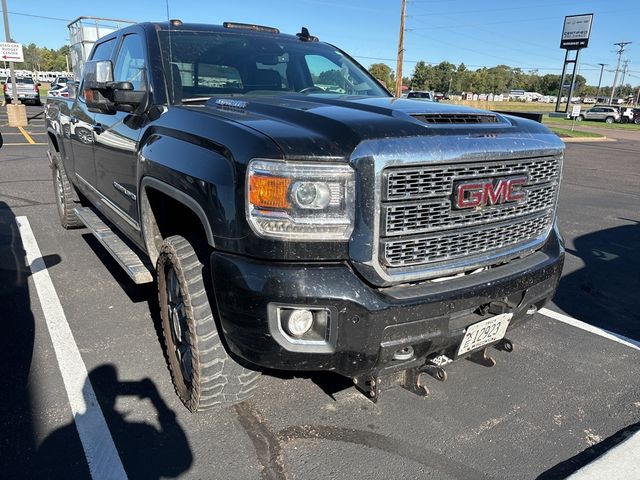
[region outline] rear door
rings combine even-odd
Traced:
[[[126,220],[138,221],[138,213],[136,204],[137,194],[137,144],[141,134],[142,116],[131,113],[118,111],[114,113],[95,113],[95,142],[94,146],[97,189],[117,207],[118,213],[124,216]],[[115,82],[132,82],[135,91],[148,91],[146,50],[143,36],[135,33],[124,35],[114,61],[113,77]]]
[[[589,120],[599,120],[601,115],[600,110],[602,110],[598,107],[594,107],[586,112],[585,114],[585,118]]]

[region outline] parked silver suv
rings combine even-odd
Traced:
[[[619,122],[621,118],[619,111],[617,108],[609,106],[596,106],[580,114],[577,118],[578,121],[587,120],[605,121],[606,123],[610,123]]]

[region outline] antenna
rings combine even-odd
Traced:
[[[175,83],[172,64],[173,64],[172,47],[172,40],[171,35],[172,23],[170,17],[169,0],[165,0],[166,5],[166,9],[168,28],[168,38],[169,60],[168,67],[170,78],[170,84],[171,94],[172,100],[175,99]]]

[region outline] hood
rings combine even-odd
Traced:
[[[363,140],[412,137],[439,135],[477,136],[482,134],[501,135],[512,135],[516,133],[550,133],[545,127],[534,122],[461,106],[414,100],[382,97],[336,97],[297,95],[284,96],[245,96],[241,98],[213,98],[207,102],[205,109],[208,113],[241,123],[268,136],[280,147],[286,158],[293,159],[315,158],[346,159]],[[450,118],[489,118],[493,123],[452,124]]]

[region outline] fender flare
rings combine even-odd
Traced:
[[[159,256],[158,248],[155,241],[159,236],[154,215],[146,193],[146,188],[149,187],[159,191],[182,204],[186,207],[193,211],[200,221],[204,229],[208,243],[211,247],[215,247],[214,236],[206,214],[203,208],[195,199],[184,192],[171,185],[152,177],[143,177],[140,183],[139,193],[140,195],[140,212],[141,226],[143,239],[147,249],[148,254],[154,264]]]

